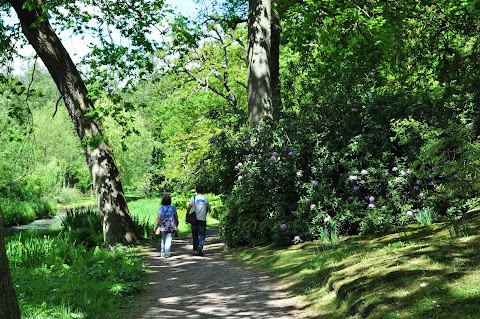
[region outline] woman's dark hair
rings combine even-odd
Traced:
[[[161,204],[164,205],[171,205],[171,198],[170,196],[166,196],[164,197],[163,198]]]

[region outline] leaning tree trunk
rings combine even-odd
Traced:
[[[272,11],[271,0],[249,0],[248,33],[248,66],[249,70],[248,81],[248,104],[250,125],[255,126],[265,117],[273,119],[272,102],[271,77],[270,71]]]
[[[16,294],[10,272],[6,251],[5,245],[3,223],[2,216],[0,212],[0,319],[17,319],[21,318],[20,310]]]
[[[10,1],[19,18],[24,34],[47,68],[62,95],[65,104],[79,136],[84,145],[84,149],[91,174],[99,209],[103,215],[103,230],[106,247],[111,247],[118,243],[132,243],[137,241],[134,225],[130,216],[112,149],[104,140],[104,135],[97,121],[86,117],[87,112],[91,112],[94,108],[93,102],[87,98],[87,89],[74,63],[58,37],[53,30],[40,3],[36,2],[38,7],[30,10],[22,8],[28,0]]]

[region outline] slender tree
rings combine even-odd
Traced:
[[[9,2],[16,12],[20,21],[23,33],[44,63],[62,96],[78,135],[84,144],[85,156],[89,166],[96,195],[98,206],[103,215],[104,240],[107,247],[111,247],[118,243],[133,243],[137,241],[134,226],[130,216],[112,149],[105,140],[101,127],[96,119],[88,118],[87,113],[94,111],[94,104],[87,96],[88,92],[85,84],[71,58],[50,24],[42,3],[21,0]]]

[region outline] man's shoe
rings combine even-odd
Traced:
[[[204,248],[200,247],[199,246],[198,251],[199,256],[204,256],[203,249]]]

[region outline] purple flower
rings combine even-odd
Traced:
[[[368,171],[364,169],[362,169],[361,174],[364,175],[368,174]]]
[[[294,154],[295,153],[291,151],[288,153],[289,156],[293,156]]]
[[[317,185],[318,183],[318,181],[317,180],[313,180],[312,183],[313,185]]]
[[[456,179],[460,178],[459,177],[459,174],[457,173],[456,173],[452,176]]]
[[[366,183],[366,181],[362,179],[360,182],[361,185],[362,183],[362,185]]]
[[[358,191],[359,189],[359,185],[358,187],[357,185],[353,187],[354,192],[355,191]]]
[[[415,190],[419,190],[419,186],[417,185],[416,185],[412,188]]]
[[[317,207],[316,206],[315,204],[311,204],[310,207],[311,210],[313,210]]]
[[[374,196],[370,196],[369,199],[370,202],[374,202],[375,201],[375,197]]]
[[[400,173],[403,177],[404,176],[406,175],[406,172],[402,170]]]
[[[326,223],[330,221],[331,220],[329,216],[328,216],[324,218],[324,223]]]
[[[254,155],[251,154],[248,154],[247,157],[250,158]]]
[[[299,235],[296,235],[293,240],[296,241],[300,241],[301,239]]]
[[[433,182],[429,182],[428,184],[429,186],[433,186],[435,184]]]
[[[276,157],[272,155],[271,158],[271,160],[276,160]]]
[[[411,217],[412,215],[413,217],[413,212],[410,210],[406,212],[407,216]]]
[[[302,133],[303,132],[299,130],[296,132],[297,135],[301,135]]]
[[[387,171],[385,171],[384,176],[388,176],[389,174],[389,172]]]
[[[272,156],[275,156],[275,158],[278,154],[275,150],[272,154]]]
[[[372,208],[376,206],[372,203],[371,202],[368,206],[368,208]]]
[[[393,171],[395,172],[399,169],[397,167],[393,167],[392,170]]]
[[[353,197],[352,195],[348,197],[349,200],[353,200],[354,199],[354,195]]]
[[[300,171],[299,171],[295,173],[297,174],[296,175],[299,177],[300,177],[304,174]]]
[[[249,139],[245,140],[245,143],[250,143],[251,141],[252,140]]]
[[[351,175],[349,176],[349,180],[353,181],[351,180],[357,180],[357,176],[355,175]]]
[[[280,227],[281,230],[284,230],[286,228],[286,224],[281,224]]]
[[[424,193],[422,191],[420,194],[419,192],[419,197],[424,197]]]

